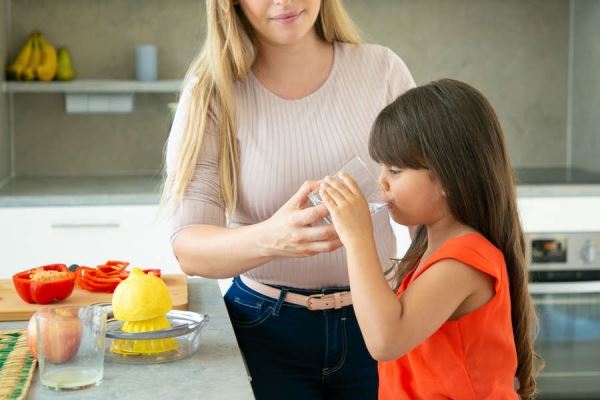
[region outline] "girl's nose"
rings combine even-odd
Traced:
[[[389,184],[385,178],[384,174],[382,173],[381,173],[378,178],[378,182],[381,187],[384,191],[388,191],[389,189]]]

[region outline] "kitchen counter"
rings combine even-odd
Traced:
[[[23,177],[13,178],[0,187],[0,207],[27,207],[50,206],[69,206],[147,204],[158,204],[160,198],[161,176],[122,176],[100,177]]]
[[[201,398],[215,400],[235,400],[254,399],[248,376],[243,361],[217,282],[218,281],[191,277],[188,281],[189,303],[189,310],[209,315],[210,321],[203,329],[200,350],[189,358],[169,363],[139,366],[106,361],[103,381],[99,386],[74,392],[54,392],[40,386],[38,369],[28,395],[28,400],[45,399],[121,399],[125,400],[146,399]],[[1,330],[26,327],[27,321],[0,323]]]
[[[64,177],[60,178],[38,177],[21,177],[11,179],[0,188],[0,207],[34,207],[57,206],[134,205],[158,205],[160,197],[161,176],[142,176],[86,177]],[[517,186],[518,197],[543,197],[600,196],[600,182],[558,184],[546,183],[522,183]]]
[[[518,197],[575,197],[600,196],[600,174],[595,172],[575,167],[558,166],[560,167],[522,167],[515,170],[518,184],[517,189]]]
[[[595,197],[600,196],[600,181],[599,183],[579,184],[523,184],[517,185],[517,196],[521,198],[532,197]]]

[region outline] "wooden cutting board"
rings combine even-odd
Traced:
[[[20,321],[29,320],[32,314],[40,308],[45,306],[35,304],[29,304],[20,298],[15,289],[12,280],[5,280],[0,280],[0,321]],[[173,305],[173,309],[182,310],[187,310],[188,301],[187,276],[179,274],[175,275],[163,275],[162,278],[167,285],[171,295]],[[101,302],[110,302],[112,297],[111,293],[97,293],[88,291],[75,287],[72,295],[63,301],[52,304],[59,305],[88,305]]]

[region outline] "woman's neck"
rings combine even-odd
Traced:
[[[257,58],[252,67],[253,72],[258,80],[269,90],[277,95],[286,99],[295,99],[305,97],[318,89],[327,79],[333,65],[333,45],[321,40],[314,29],[299,42],[289,45],[276,45],[259,40]]]

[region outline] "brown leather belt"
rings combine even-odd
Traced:
[[[352,299],[350,291],[338,292],[328,294],[316,294],[307,296],[291,292],[287,292],[285,296],[284,301],[288,303],[304,306],[310,310],[317,310],[338,309],[352,304]],[[240,277],[241,281],[247,286],[257,292],[273,299],[278,300],[281,294],[281,290],[261,283],[251,279],[241,274]]]

